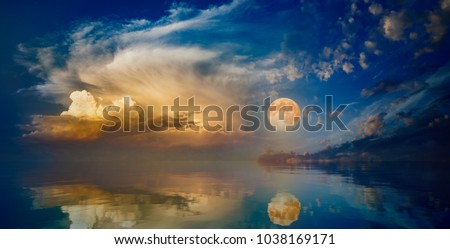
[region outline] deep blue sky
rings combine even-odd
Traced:
[[[186,1],[174,3],[170,1],[128,1],[120,2],[98,1],[47,2],[15,1],[0,4],[0,24],[2,35],[0,50],[1,111],[3,116],[0,128],[3,151],[22,146],[22,135],[34,130],[40,135],[49,136],[44,129],[34,124],[23,130],[23,125],[30,125],[33,115],[57,116],[70,105],[69,96],[73,91],[89,90],[103,98],[113,93],[94,82],[95,89],[83,88],[86,81],[72,82],[58,74],[60,70],[81,75],[84,69],[69,63],[76,58],[95,68],[103,65],[94,58],[114,56],[127,49],[132,51],[145,45],[151,48],[169,46],[175,49],[198,48],[203,56],[205,51],[216,53],[220,56],[205,61],[195,74],[222,79],[221,69],[226,68],[225,75],[232,78],[241,77],[242,85],[232,87],[245,89],[239,99],[253,104],[260,95],[274,93],[279,97],[290,97],[301,105],[322,104],[325,95],[334,95],[335,103],[351,103],[343,118],[352,132],[297,133],[291,141],[281,137],[269,137],[276,149],[285,150],[289,148],[298,152],[314,152],[356,140],[372,138],[385,139],[402,135],[407,131],[410,136],[429,128],[434,129],[436,123],[447,125],[449,86],[449,41],[448,32],[450,9],[446,1],[286,1]],[[178,24],[186,25],[167,34],[149,37],[142,34],[167,26]],[[434,136],[439,137],[439,133],[426,130],[432,135],[417,140],[429,145],[429,151],[446,145],[434,140]],[[48,66],[37,57],[47,48],[51,48],[52,65]],[[90,58],[74,44],[87,41],[93,48]],[[80,39],[72,37],[84,27],[95,27]],[[181,56],[168,63],[190,64]],[[133,20],[142,22],[127,27]],[[246,72],[238,72],[236,68],[244,68]]]

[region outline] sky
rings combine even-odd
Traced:
[[[154,158],[170,157],[213,159],[253,158],[265,151],[293,151],[300,154],[315,153],[324,157],[343,155],[357,159],[374,158],[385,160],[447,160],[450,93],[449,35],[450,1],[384,1],[360,0],[338,1],[269,1],[236,0],[232,1],[130,1],[126,3],[77,1],[69,2],[51,1],[43,3],[20,1],[1,3],[0,13],[2,37],[0,51],[1,111],[3,115],[1,124],[2,153],[4,158],[14,158],[23,151],[38,151],[40,155],[75,158],[82,154],[111,157],[126,154],[138,157],[150,155]],[[302,130],[291,133],[258,131],[253,133],[237,132],[183,132],[179,131],[105,134],[99,130],[102,123],[101,112],[104,107],[113,104],[121,106],[123,96],[130,96],[135,105],[155,105],[157,111],[161,105],[171,105],[174,98],[179,97],[183,103],[193,95],[200,106],[215,105],[225,108],[231,105],[262,104],[265,97],[292,98],[301,108],[312,104],[324,106],[325,95],[333,95],[334,105],[349,104],[341,116],[349,131],[340,130],[309,132]],[[312,118],[312,122],[325,122],[323,114]]]

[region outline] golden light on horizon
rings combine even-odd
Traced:
[[[277,131],[286,131],[288,127],[292,127],[298,124],[300,120],[301,110],[297,103],[293,100],[288,98],[278,98],[271,103],[271,108],[275,108],[273,110],[268,112],[268,117],[271,125],[275,126]]]

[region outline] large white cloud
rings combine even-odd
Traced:
[[[90,93],[84,90],[82,91],[75,91],[70,94],[70,98],[72,102],[68,110],[60,114],[63,115],[69,115],[74,117],[78,117],[83,118],[81,117],[97,119],[102,116],[101,115],[103,108],[97,102],[94,96]]]

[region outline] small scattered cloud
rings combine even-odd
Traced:
[[[348,74],[352,73],[354,68],[354,65],[349,62],[345,62],[342,66],[343,71]]]
[[[318,64],[313,66],[314,71],[319,79],[322,81],[326,81],[334,74],[334,70],[332,64],[327,62],[319,62]]]
[[[438,14],[431,12],[428,17],[428,23],[425,24],[426,32],[430,35],[432,43],[433,42],[438,42],[442,40],[442,39],[445,35],[447,31],[447,25],[443,22],[442,17]]]
[[[351,46],[348,42],[344,41],[341,43],[341,47],[345,49],[346,50],[350,48],[351,48]]]
[[[380,55],[383,53],[381,50],[377,49],[374,51],[374,54],[379,56]]]
[[[333,50],[329,47],[325,46],[327,47],[324,47],[322,54],[325,59],[329,59],[333,52]],[[348,44],[348,48],[350,45],[347,43],[345,43],[346,48]]]
[[[358,10],[356,3],[352,3],[351,6],[351,14],[354,15]]]
[[[440,124],[441,122],[449,120],[449,115],[447,114],[444,115],[439,117],[434,118],[433,120],[428,123],[428,127],[430,127],[431,128],[436,126]]]
[[[410,32],[409,37],[410,40],[417,40],[418,36],[418,33],[416,32]]]
[[[376,48],[377,47],[377,43],[373,41],[369,40],[368,40],[364,42],[364,47],[365,47],[367,51],[379,56],[380,54],[381,56],[382,52],[381,50]]]
[[[276,69],[273,69],[266,72],[265,71],[266,78],[268,81],[268,82],[272,84],[277,83],[281,81],[284,75],[281,71]]]
[[[440,9],[444,11],[450,11],[450,0],[442,0],[440,4]]]
[[[294,66],[291,65],[286,68],[286,70],[287,78],[291,81],[293,81],[297,79],[300,79],[304,77],[304,74],[298,71]]]
[[[367,69],[369,66],[366,61],[367,57],[366,59],[366,56],[364,52],[361,52],[359,56],[359,65],[362,67],[360,68]]]
[[[368,136],[377,135],[375,134],[381,135],[382,133],[382,129],[384,126],[384,118],[386,115],[386,113],[377,113],[379,114],[369,115],[369,116],[365,122],[364,125],[364,134]]]
[[[414,58],[417,58],[427,53],[432,53],[434,50],[432,48],[428,47],[423,47],[425,48],[422,48],[418,50],[414,53]]]
[[[364,45],[367,50],[371,51],[375,49],[376,45],[376,43],[372,41],[368,40],[364,42]]]
[[[380,15],[383,11],[383,6],[382,8],[381,4],[376,3],[372,3],[368,8],[368,9],[371,14],[376,16]]]
[[[405,12],[403,11],[398,12],[392,11],[390,13],[382,18],[381,24],[381,28],[385,37],[393,41],[399,41],[403,39],[404,30],[407,24],[405,17]]]

